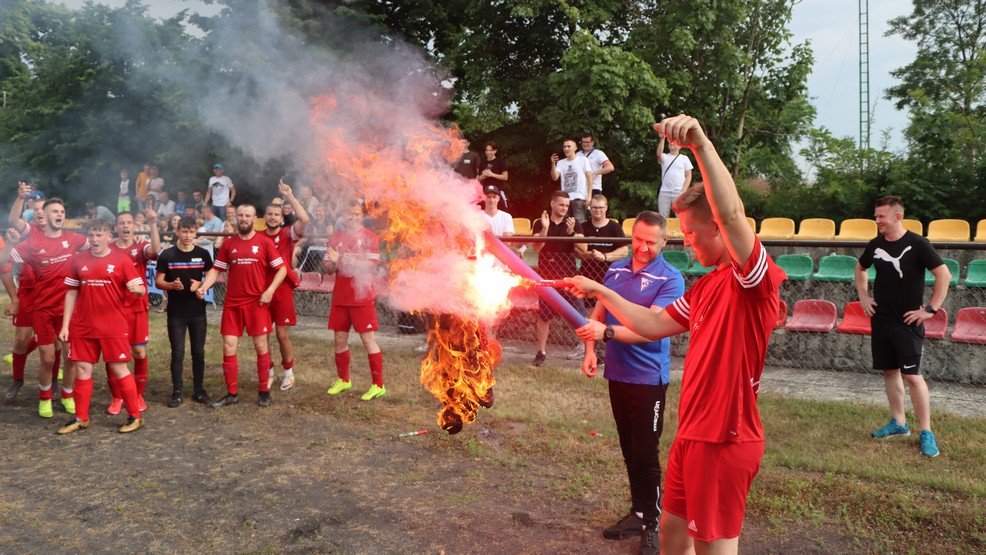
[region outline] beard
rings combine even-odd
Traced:
[[[242,235],[246,235],[250,233],[253,229],[253,225],[249,223],[245,222],[239,223],[238,221],[237,225],[237,229],[238,233]]]

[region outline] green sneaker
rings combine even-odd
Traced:
[[[57,375],[57,378],[56,378],[59,382],[63,381],[63,370],[60,368]]]
[[[922,430],[920,433],[920,447],[922,455],[929,457],[936,457],[940,454],[933,431],[928,430]]]
[[[65,411],[70,414],[75,414],[76,410],[74,398],[63,398],[61,399],[61,403]]]
[[[13,356],[12,354],[8,354],[4,356],[4,361],[7,365],[8,367],[12,369],[13,360]]]
[[[53,418],[52,400],[41,400],[39,403],[39,407],[38,411],[40,417],[45,418]]]
[[[346,381],[339,378],[333,383],[327,391],[327,394],[332,395],[336,395],[347,390],[351,389],[352,385],[351,381]]]
[[[380,387],[374,384],[361,396],[361,400],[368,401],[385,395],[386,391],[385,387]]]
[[[909,428],[906,423],[903,425],[898,424],[892,417],[887,425],[871,433],[872,437],[878,439],[883,439],[894,436],[909,436],[910,434]]]

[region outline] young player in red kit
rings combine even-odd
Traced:
[[[39,415],[44,418],[53,418],[52,401],[52,378],[57,349],[57,333],[61,326],[65,293],[64,280],[71,266],[72,257],[77,253],[88,248],[86,237],[72,233],[63,233],[62,226],[66,216],[64,202],[58,198],[50,198],[44,204],[46,224],[43,234],[31,232],[27,239],[15,247],[10,246],[21,237],[15,229],[8,230],[8,242],[0,252],[0,264],[6,263],[8,258],[20,263],[30,265],[37,279],[34,309],[31,313],[33,327],[38,339],[41,362],[39,373]],[[64,409],[71,414],[75,414],[74,391],[74,369],[69,364],[64,373],[61,400]]]
[[[119,431],[125,433],[136,431],[144,424],[138,405],[137,389],[134,380],[127,367],[127,363],[131,358],[127,298],[146,294],[143,278],[137,272],[129,256],[108,247],[112,237],[110,223],[97,219],[90,224],[88,233],[91,249],[74,257],[64,282],[69,291],[65,292],[63,321],[58,335],[60,340],[70,344],[69,359],[76,364],[76,416],[57,432],[65,435],[90,426],[89,410],[93,389],[92,374],[94,366],[101,356],[109,366],[117,389],[122,395],[129,417]]]
[[[365,402],[386,394],[383,379],[383,360],[381,351],[375,340],[374,332],[378,327],[373,290],[373,278],[380,259],[378,237],[363,225],[364,211],[360,202],[352,202],[347,210],[347,221],[344,228],[328,239],[326,255],[323,262],[328,274],[337,273],[332,298],[328,326],[334,333],[335,364],[337,368],[338,378],[326,392],[330,395],[336,395],[351,388],[350,369],[350,351],[348,345],[348,338],[350,327],[357,331],[367,352],[373,385],[360,397]]]
[[[283,201],[289,203],[297,216],[296,222],[288,228],[283,227],[284,221],[281,205],[274,204],[268,205],[265,211],[266,236],[272,240],[288,271],[287,277],[277,289],[270,304],[271,319],[275,327],[276,335],[282,360],[282,366],[285,372],[281,381],[280,389],[284,391],[293,387],[295,378],[293,371],[294,364],[293,347],[289,334],[290,328],[297,324],[296,311],[294,301],[294,289],[300,284],[297,275],[291,267],[295,245],[304,235],[310,217],[301,204],[293,194],[291,187],[281,180],[278,185]],[[274,376],[272,366],[268,386],[271,385]]]
[[[257,211],[252,205],[244,204],[236,207],[237,236],[225,238],[216,257],[213,268],[209,270],[203,283],[191,285],[190,290],[202,298],[207,290],[216,282],[219,270],[229,273],[220,330],[223,340],[223,368],[227,389],[226,395],[212,403],[213,408],[238,403],[238,363],[236,354],[239,339],[245,327],[253,342],[257,356],[257,367],[259,391],[258,404],[263,407],[269,406],[271,402],[268,384],[270,361],[268,338],[271,328],[269,305],[277,289],[285,278],[287,270],[272,241],[253,230]],[[272,279],[268,274],[268,268],[276,271]]]
[[[702,265],[717,267],[659,314],[624,300],[610,290],[586,278],[567,278],[581,294],[598,298],[617,319],[638,334],[652,340],[690,331],[690,344],[685,359],[679,410],[679,425],[667,465],[660,533],[660,553],[737,553],[748,491],[759,469],[764,449],[764,436],[757,405],[757,397],[767,346],[779,305],[779,287],[787,276],[777,267],[746,222],[743,206],[730,174],[696,119],[681,114],[654,125],[658,134],[681,147],[693,150],[705,183],[694,185],[673,203],[686,241]],[[592,322],[577,332],[585,341],[594,337],[602,323]]]
[[[117,216],[115,229],[118,238],[110,244],[109,248],[126,256],[131,260],[146,290],[147,261],[156,259],[160,250],[160,242],[156,211],[148,209],[146,213],[146,220],[149,226],[150,242],[135,235],[136,224],[133,214],[128,211],[120,212]],[[128,324],[128,332],[134,363],[134,370],[133,374],[137,389],[139,407],[142,412],[147,409],[144,394],[149,375],[149,369],[147,355],[147,343],[149,339],[149,306],[146,295],[136,296],[131,295],[126,297],[126,309]],[[120,413],[123,402],[122,396],[117,387],[108,361],[106,367],[107,377],[112,399],[106,412],[112,416]]]

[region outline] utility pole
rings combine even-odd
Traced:
[[[870,110],[868,40],[868,0],[859,0],[859,108],[860,112],[859,119],[859,150],[867,150],[870,146]]]

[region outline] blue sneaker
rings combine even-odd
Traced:
[[[922,430],[920,433],[920,447],[922,455],[929,457],[937,457],[940,452],[937,446],[935,437],[932,431],[928,430]]]
[[[910,434],[909,428],[906,423],[904,425],[900,425],[892,418],[886,426],[874,431],[871,434],[873,438],[882,439],[894,436],[909,436]]]

